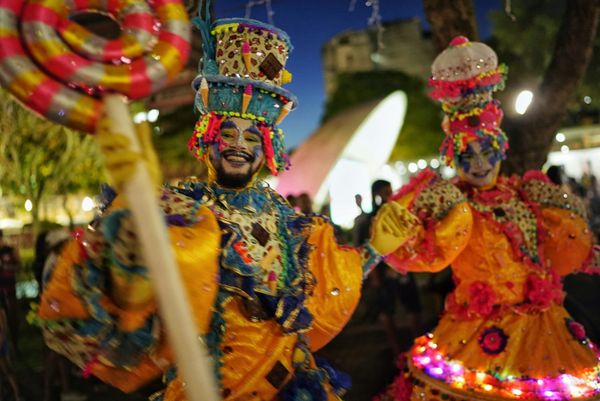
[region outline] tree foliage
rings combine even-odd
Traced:
[[[97,145],[92,137],[78,133],[40,118],[13,101],[5,92],[0,92],[0,156],[0,186],[3,194],[12,195],[20,199],[31,199],[33,207],[31,212],[35,231],[39,218],[40,204],[52,196],[63,196],[85,190],[97,190],[99,184],[104,178],[101,155]]]
[[[514,24],[503,32],[509,36],[504,49],[514,51],[516,57],[528,58],[529,67],[525,60],[521,60],[522,65],[517,61],[511,77],[518,74],[519,69],[531,68],[537,70],[539,79],[534,89],[535,99],[525,115],[515,117],[508,115],[505,119],[503,125],[509,136],[511,147],[505,168],[509,173],[541,168],[551,147],[556,132],[563,123],[569,106],[576,95],[578,86],[583,80],[592,55],[600,12],[600,2],[596,0],[583,0],[555,1],[519,1],[515,11],[516,21],[520,21],[521,28]],[[444,48],[439,43],[448,43],[454,36],[469,34],[474,23],[473,5],[471,0],[460,0],[462,13],[455,13],[454,2],[445,2],[438,0],[422,0],[439,50]],[[550,13],[550,19],[545,19],[537,14]],[[503,47],[500,43],[504,39],[498,35],[498,46]],[[552,49],[547,57],[545,51],[540,48]],[[531,28],[533,33],[527,40],[527,35]],[[509,81],[509,88],[516,81]],[[518,15],[527,10],[529,14]],[[549,35],[556,29],[555,36]],[[551,43],[546,39],[552,37]]]
[[[439,107],[428,98],[425,92],[425,86],[423,82],[398,71],[374,71],[370,72],[350,73],[339,74],[336,90],[327,102],[323,119],[326,120],[341,111],[367,101],[384,97],[396,90],[403,90],[407,96],[407,112],[398,140],[391,155],[390,159],[411,159],[429,156],[436,154],[443,134],[440,127],[440,119],[436,118],[439,114]]]
[[[186,145],[194,130],[195,120],[191,104],[177,108],[166,115],[162,115],[158,121],[161,131],[153,138],[160,158],[161,168],[166,179],[179,178],[192,175],[201,177],[206,173],[204,164],[197,161],[188,150]]]
[[[506,13],[502,11],[493,11],[489,14],[492,21],[492,45],[496,51],[500,60],[510,66],[509,81],[509,88],[517,90],[538,85],[542,80],[544,72],[551,62],[559,28],[558,24],[565,12],[566,0],[531,0],[512,3],[512,13],[516,19],[507,18]],[[587,71],[567,105],[570,112],[569,118],[564,124],[578,123],[578,114],[584,109],[598,108],[600,104],[600,87],[597,82],[600,71],[600,36],[597,34],[593,42],[592,55]],[[583,102],[584,96],[589,96],[592,103],[588,105]],[[513,98],[514,94],[507,91],[508,95]]]

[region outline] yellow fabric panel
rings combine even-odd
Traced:
[[[76,241],[72,240],[64,248],[52,274],[51,280],[47,284],[42,294],[39,311],[39,316],[43,319],[53,320],[62,318],[75,319],[84,319],[89,317],[86,307],[72,290],[73,270],[81,259],[81,253],[80,246]]]
[[[362,282],[362,258],[355,249],[341,247],[336,243],[332,226],[320,219],[314,219],[314,224],[308,241],[313,248],[309,258],[310,269],[316,280],[313,296],[306,303],[307,307],[314,317],[313,328],[307,333],[311,350],[316,351],[325,345],[341,331],[353,313],[359,301]]]
[[[471,232],[473,224],[473,215],[466,201],[453,207],[444,219],[435,223],[432,235],[433,245],[428,248],[426,238],[428,234],[423,226],[419,227],[417,233],[396,251],[386,257],[386,263],[397,270],[404,272],[408,271],[419,272],[437,272],[448,266],[464,249],[471,237]],[[398,200],[403,206],[407,206],[410,201],[409,195]]]
[[[474,215],[470,241],[460,255],[452,262],[453,272],[459,283],[454,293],[457,302],[461,303],[469,301],[469,291],[471,283],[478,281],[488,283],[492,288],[497,298],[495,302],[501,304],[511,304],[523,302],[524,283],[531,270],[523,261],[513,257],[514,251],[509,239],[500,228],[492,224],[480,215]]]
[[[207,333],[212,313],[212,309],[218,288],[218,279],[221,233],[216,219],[211,211],[203,205],[198,211],[196,215],[199,220],[196,224],[190,227],[184,227],[170,226],[169,232],[183,284],[186,289],[189,302],[194,314],[196,325],[200,333]]]
[[[223,391],[228,394],[227,400],[247,399],[250,393],[256,392],[256,399],[271,400],[278,390],[268,382],[266,377],[278,361],[291,373],[292,369],[292,354],[296,340],[296,335],[284,335],[277,323],[272,320],[253,322],[246,317],[240,298],[232,298],[225,306],[223,317],[226,322],[227,329],[221,345],[223,352],[222,362],[223,386]]]
[[[558,376],[563,372],[576,375],[586,369],[591,369],[597,365],[597,358],[594,351],[588,346],[577,341],[568,330],[564,320],[570,316],[562,306],[554,305],[547,312],[536,314],[523,314],[509,311],[495,320],[476,319],[468,320],[455,320],[448,314],[443,316],[433,334],[440,351],[454,360],[460,361],[464,367],[484,372],[486,371],[497,372],[504,377],[508,375],[519,377],[525,375],[536,377]],[[488,355],[481,349],[478,340],[484,329],[497,325],[509,338],[504,351],[497,355]]]
[[[585,220],[568,210],[555,208],[547,208],[542,211],[543,221],[543,227],[547,232],[543,248],[544,255],[548,264],[555,269],[558,274],[562,276],[572,273],[581,268],[583,263],[589,255],[593,245],[593,238]]]

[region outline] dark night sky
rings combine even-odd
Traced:
[[[272,0],[273,18],[275,25],[288,33],[295,48],[290,57],[286,68],[293,73],[293,82],[286,85],[287,89],[295,93],[299,99],[299,106],[282,124],[286,137],[287,147],[295,147],[304,140],[318,127],[324,105],[324,86],[320,53],[323,44],[337,34],[346,30],[358,30],[367,28],[371,9],[365,5],[365,0],[357,0],[354,11],[349,11],[351,0]],[[424,29],[428,30],[421,0],[380,0],[380,9],[383,22],[401,19],[407,19],[417,16],[422,21]],[[481,37],[485,39],[490,34],[487,14],[490,9],[500,9],[503,4],[502,0],[474,0]],[[245,13],[246,0],[215,0],[215,18],[243,17]],[[266,7],[263,5],[252,8],[251,18],[267,22]]]

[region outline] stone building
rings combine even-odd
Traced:
[[[384,23],[383,27],[382,48],[377,49],[377,32],[372,29],[356,31],[346,31],[335,36],[323,46],[322,51],[326,95],[330,96],[336,88],[336,79],[339,73],[356,72],[366,72],[376,70],[396,70],[424,80],[428,79],[430,72],[429,68],[436,55],[433,44],[428,34],[423,32],[420,19],[415,18]]]

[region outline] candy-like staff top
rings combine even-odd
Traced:
[[[139,0],[110,1],[90,0],[57,1],[47,0],[0,0],[0,61],[0,83],[27,106],[47,118],[63,125],[87,132],[94,132],[101,110],[100,96],[105,93],[120,93],[131,99],[142,98],[160,89],[180,71],[187,61],[190,44],[190,28],[186,11],[179,0],[156,0],[151,3]],[[72,15],[87,11],[105,13],[117,20],[122,28],[122,36],[113,40],[104,39],[68,18]]]

